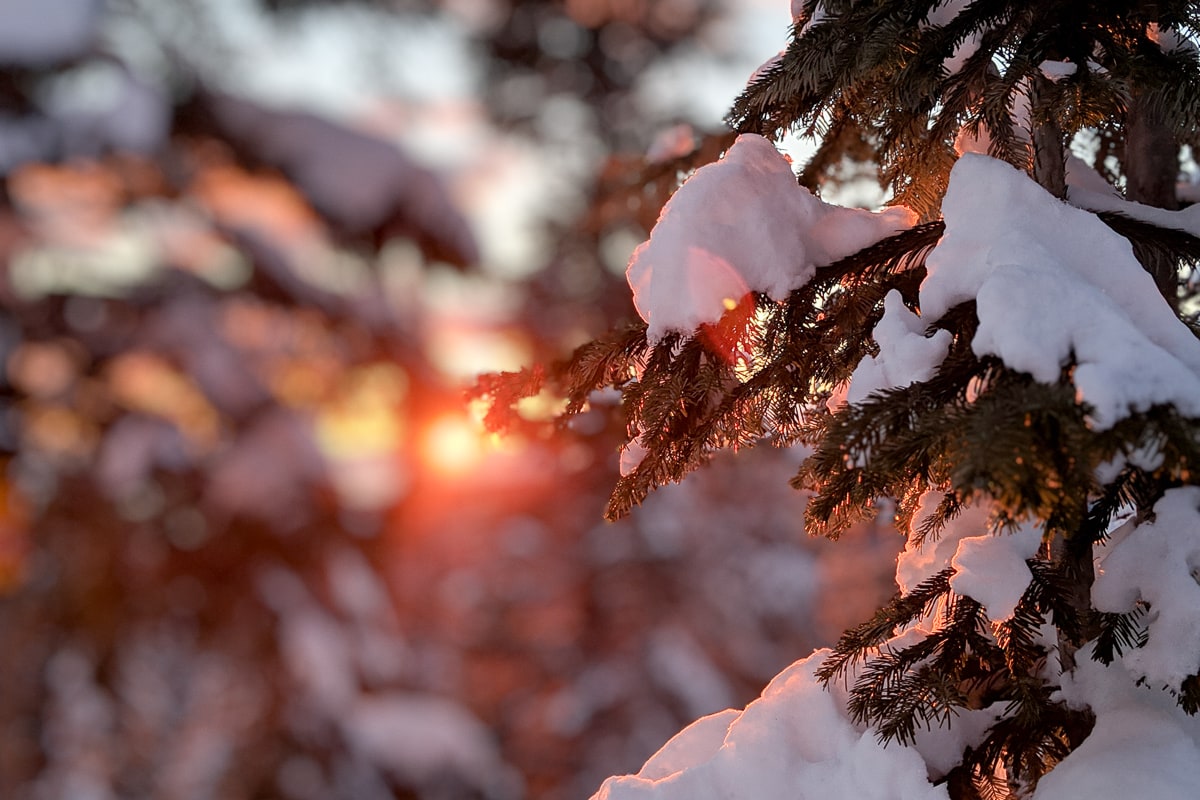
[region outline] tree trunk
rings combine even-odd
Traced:
[[[1075,655],[1079,647],[1099,634],[1096,617],[1091,607],[1091,588],[1095,578],[1092,543],[1077,533],[1073,538],[1056,537],[1049,544],[1050,555],[1059,566],[1070,587],[1068,602],[1076,613],[1079,627],[1077,638],[1073,638],[1060,626],[1058,632],[1058,653],[1060,668],[1064,673],[1072,672],[1076,665]]]
[[[1130,103],[1125,122],[1125,142],[1123,168],[1126,180],[1126,199],[1156,207],[1174,210],[1179,208],[1176,189],[1179,167],[1179,144],[1160,107],[1143,91],[1135,91]],[[1173,308],[1177,308],[1177,266],[1173,259],[1135,247],[1135,254],[1153,277],[1160,291]]]
[[[1047,109],[1047,96],[1052,94],[1048,89],[1049,79],[1040,77],[1034,80],[1030,88],[1030,108],[1031,142],[1033,162],[1033,176],[1036,182],[1056,197],[1066,199],[1065,163],[1065,149],[1062,132],[1051,110]]]
[[[1176,194],[1176,185],[1179,169],[1178,157],[1179,147],[1173,132],[1167,124],[1161,108],[1150,100],[1145,92],[1136,92],[1131,100],[1126,119],[1126,132],[1124,162],[1124,171],[1126,178],[1126,199],[1165,209],[1177,210],[1179,206]]]

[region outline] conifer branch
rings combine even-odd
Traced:
[[[1096,614],[1099,630],[1093,652],[1093,658],[1106,665],[1110,664],[1118,657],[1129,651],[1143,647],[1148,640],[1148,630],[1146,626],[1146,608],[1141,605],[1126,613],[1105,612]]]
[[[871,620],[843,633],[832,654],[822,665],[815,675],[825,684],[844,677],[848,670],[865,659],[869,654],[877,652],[885,641],[895,635],[897,630],[921,618],[930,616],[938,602],[950,592],[949,580],[955,572],[948,567],[922,582],[908,595],[895,597],[889,604],[876,611]]]

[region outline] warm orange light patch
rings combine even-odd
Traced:
[[[25,166],[15,171],[8,179],[9,193],[42,235],[51,241],[86,247],[107,235],[122,200],[122,188],[119,176],[98,163],[82,162],[69,166],[34,164]]]
[[[333,371],[323,374],[320,369],[303,372],[303,360],[296,358],[291,361],[296,368],[284,382],[275,387],[280,396],[302,408],[315,403],[314,426],[315,440],[326,461],[329,477],[343,507],[356,510],[376,511],[388,508],[407,491],[409,476],[402,464],[402,453],[408,429],[402,407],[408,388],[408,377],[399,366],[385,362],[374,363],[340,373]],[[329,368],[336,368],[337,364],[330,361]]]
[[[469,419],[454,415],[445,415],[434,420],[425,429],[421,438],[421,460],[425,465],[444,476],[457,477],[467,474],[479,465],[487,455],[491,448],[484,433]]]
[[[568,401],[564,398],[557,397],[549,391],[543,391],[537,395],[521,399],[516,406],[519,415],[526,420],[538,422],[549,422],[564,411]]]
[[[107,371],[110,392],[118,403],[131,410],[156,416],[171,422],[194,444],[206,449],[215,445],[220,434],[221,421],[218,411],[212,406],[203,392],[190,377],[156,354],[133,351],[121,355],[110,362]]]
[[[341,379],[341,386],[337,396],[320,408],[316,420],[317,441],[323,452],[332,459],[350,459],[394,453],[404,439],[406,424],[397,409],[407,393],[408,379],[403,370],[393,364],[379,363],[357,369]],[[308,374],[307,379],[316,380],[313,374]]]
[[[220,222],[236,221],[239,225],[274,234],[284,239],[311,235],[321,226],[318,217],[298,190],[280,177],[251,173],[231,165],[217,165],[202,171],[190,188],[192,197]]]

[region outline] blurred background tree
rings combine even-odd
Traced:
[[[6,0],[0,4],[0,437],[4,466],[0,488],[0,796],[19,798],[564,798],[588,794],[605,775],[632,770],[672,732],[699,715],[748,701],[777,670],[862,615],[864,608],[816,609],[812,602],[837,553],[802,536],[802,499],[721,465],[655,497],[633,522],[599,525],[621,437],[599,411],[563,441],[483,439],[459,406],[463,377],[559,351],[632,315],[622,269],[685,170],[714,157],[727,140],[718,118],[751,69],[772,51],[785,9],[708,0],[509,2]],[[889,591],[857,556],[865,609]],[[895,550],[879,538],[880,575]],[[751,462],[793,457],[764,451]]]

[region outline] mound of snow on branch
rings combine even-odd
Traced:
[[[879,388],[900,387],[932,378],[949,351],[952,335],[949,331],[940,330],[930,337],[925,336],[926,325],[919,316],[906,307],[899,292],[892,289],[884,299],[885,313],[874,330],[873,335],[880,348],[878,355],[865,358],[858,364],[851,378],[846,399],[850,404],[860,402]]]
[[[1078,666],[1073,674],[1063,676],[1060,697],[1073,708],[1089,708],[1096,716],[1096,724],[1086,740],[1041,780],[1030,800],[1125,800],[1129,798],[1151,798],[1155,800],[1194,800],[1200,781],[1200,719],[1186,715],[1169,693],[1135,685],[1121,668],[1107,668],[1092,659],[1091,644],[1078,653]]]
[[[939,535],[921,542],[915,532],[921,523],[933,513],[944,495],[938,491],[929,491],[922,499],[921,506],[914,516],[906,547],[897,560],[896,582],[903,595],[911,594],[919,584],[949,567],[956,569],[949,585],[958,594],[969,597],[983,605],[990,620],[999,623],[1011,618],[1019,601],[1033,578],[1025,560],[1034,556],[1041,545],[1042,531],[1033,525],[1024,525],[1015,532],[997,535],[991,532],[988,521],[989,509],[987,503],[976,503],[968,506],[948,522]]]
[[[1134,256],[1131,245],[1092,214],[1059,201],[1014,167],[985,156],[966,154],[955,164],[943,205],[946,233],[927,259],[928,275],[919,292],[924,319],[934,321],[960,302],[976,301],[980,326],[971,346],[977,355],[997,355],[1008,367],[1029,373],[1038,381],[1052,383],[1074,358],[1073,378],[1079,400],[1091,406],[1094,427],[1105,430],[1127,415],[1161,404],[1173,404],[1184,414],[1200,417],[1200,342],[1176,316]]]
[[[636,248],[626,271],[638,312],[648,324],[648,337],[655,342],[671,331],[690,333],[703,324],[717,322],[729,307],[751,292],[760,292],[779,300],[808,281],[819,268],[851,254],[915,223],[915,216],[907,209],[896,207],[877,213],[826,204],[798,185],[789,163],[770,141],[755,134],[743,134],[720,161],[702,167],[680,187],[664,207],[648,241]]]
[[[1180,230],[1195,236],[1200,236],[1200,205],[1192,204],[1178,211],[1155,207],[1123,199],[1107,181],[1085,162],[1072,156],[1067,165],[1068,200],[1075,206],[1095,212],[1113,212],[1164,228]]]
[[[728,710],[701,719],[670,740],[636,775],[608,779],[592,800],[770,800],[774,798],[855,798],[859,800],[943,800],[948,797],[945,787],[930,785],[925,762],[914,748],[879,745],[874,731],[855,728],[845,715],[840,698],[825,690],[813,676],[828,651],[821,651],[792,665],[769,684],[760,698],[740,712]]]
[[[1078,398],[1092,408],[1092,423],[1100,429],[1157,404],[1174,404],[1183,414],[1200,415],[1200,345],[1163,299],[1125,241],[1090,213],[1061,202],[1014,168],[984,155],[964,155],[954,168],[943,208],[947,231],[927,260],[928,274],[920,290],[920,317],[891,294],[875,334],[881,353],[860,363],[852,385],[855,396],[933,376],[945,354],[944,335],[926,336],[928,325],[962,302],[975,302],[980,323],[971,347],[1043,382],[1055,382],[1070,364]],[[1071,707],[1092,709],[1096,726],[1080,746],[1043,778],[1030,800],[1124,800],[1129,797],[1191,800],[1200,784],[1200,720],[1180,710],[1171,692],[1200,664],[1200,486],[1168,490],[1150,519],[1118,529],[1104,550],[1092,594],[1095,608],[1112,613],[1146,609],[1147,642],[1107,667],[1091,659],[1092,645],[1079,650],[1075,672],[1046,678],[1061,685],[1056,695]],[[958,712],[949,727],[918,732],[914,746],[879,744],[875,730],[849,721],[844,689],[823,687],[814,675],[828,651],[821,651],[783,671],[745,711],[728,710],[701,719],[668,742],[636,775],[609,778],[592,800],[732,800],[845,797],[908,800],[949,797],[940,779],[1010,710],[995,706]],[[795,186],[786,163],[764,139],[742,136],[724,160],[699,171],[668,204],[650,241],[637,250],[628,273],[652,338],[719,319],[728,299],[755,290],[779,297],[809,279],[818,267],[886,235],[883,217],[830,208]],[[1025,562],[1041,545],[1041,531],[1029,525],[1008,536],[991,533],[985,503],[963,509],[934,540],[911,543],[897,562],[897,582],[904,594],[948,566],[955,569],[951,588],[982,603],[993,623],[1008,619],[1032,577]],[[942,497],[931,491],[917,517],[927,517]],[[920,624],[900,633],[888,646],[922,635]],[[833,229],[844,220],[857,227],[843,239]],[[1173,216],[1174,227],[1193,230],[1187,214]]]

